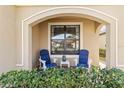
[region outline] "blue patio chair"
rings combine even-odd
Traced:
[[[49,51],[47,49],[44,49],[40,50],[40,56],[39,61],[43,64],[43,68],[46,69],[47,68],[56,67],[58,65],[55,63],[51,62],[51,57],[50,59]]]
[[[88,61],[89,57],[89,51],[85,49],[81,49],[83,50],[80,50],[79,55],[79,64],[78,62],[77,67],[84,67],[89,68],[89,62],[88,64],[89,59]]]

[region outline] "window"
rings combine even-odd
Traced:
[[[77,54],[79,53],[80,45],[80,25],[51,25],[51,31],[50,29],[51,33],[51,54]]]

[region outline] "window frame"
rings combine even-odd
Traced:
[[[71,26],[75,25],[79,25],[79,39],[74,38],[76,39],[69,39],[71,40],[75,40],[75,45],[77,40],[79,41],[79,50],[84,47],[82,46],[83,44],[83,40],[82,35],[83,37],[82,25],[83,27],[82,22],[51,22],[53,23],[48,23],[48,39],[49,37],[48,45],[49,53],[52,55],[63,55],[63,53],[57,54],[51,53],[52,48],[51,45],[52,47],[51,43],[52,44],[51,40],[52,42],[52,38],[51,35],[52,37],[51,33],[51,29],[52,25],[61,25],[68,26],[68,25],[70,26],[73,25]],[[78,52],[77,54],[75,50],[75,53],[67,53],[64,55],[78,55]],[[67,39],[65,40],[70,40],[68,39]],[[64,36],[65,37],[65,33]],[[66,38],[64,38],[64,39],[65,39]],[[57,40],[57,39],[56,38],[56,40]],[[58,40],[59,40],[59,39],[58,38]],[[61,40],[61,39],[60,38],[60,40]],[[76,49],[76,46],[75,47]],[[65,50],[65,47],[64,48]]]

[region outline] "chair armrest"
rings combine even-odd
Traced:
[[[41,60],[41,56],[39,59],[40,63],[41,63],[43,64],[43,68],[45,71],[46,67],[46,61],[45,60]],[[40,64],[40,68],[41,68],[41,64]]]

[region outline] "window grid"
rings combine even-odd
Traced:
[[[80,25],[51,25],[51,27],[49,28],[51,28],[50,32],[51,34],[50,38],[51,42],[50,41],[51,54],[56,55],[66,54],[70,55],[74,55],[79,54],[80,46]],[[56,52],[54,51],[53,53],[52,48],[52,42],[56,40],[57,41],[63,40],[63,45],[64,51],[60,51]],[[64,36],[64,39],[52,39],[52,36],[54,36],[54,28],[57,28],[55,27],[59,28],[60,27],[65,27],[63,28],[64,30],[64,34],[63,32]],[[75,29],[75,36],[79,35],[78,36],[78,38],[74,37],[76,38],[67,38],[66,34],[67,36],[67,27],[71,27],[71,28]],[[66,47],[67,49],[66,45],[67,47],[67,40],[74,40],[75,48],[74,46],[74,51],[67,51]],[[78,50],[75,49],[78,47]],[[78,46],[77,44],[78,41]]]

